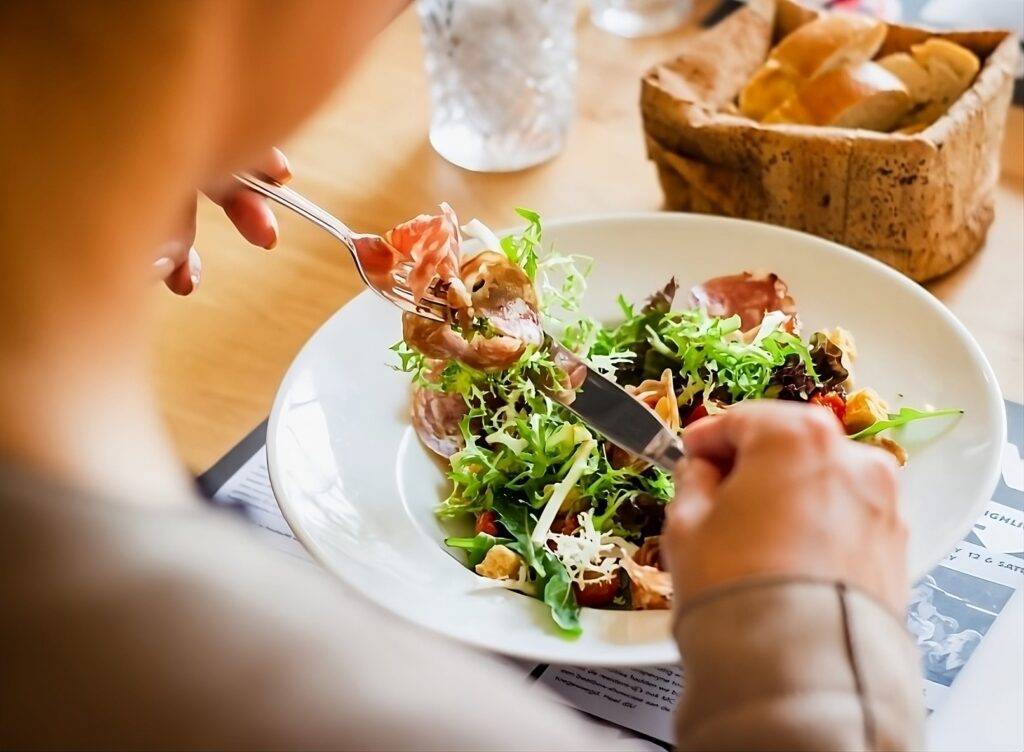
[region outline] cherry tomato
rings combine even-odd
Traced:
[[[580,606],[593,607],[603,607],[612,603],[620,588],[620,584],[618,576],[613,576],[608,579],[590,582],[582,586],[577,583],[573,583],[573,589],[577,602]]]
[[[496,517],[494,512],[488,510],[478,513],[476,518],[475,529],[475,533],[484,533],[493,536],[497,536],[498,532],[496,521]]]
[[[576,531],[579,527],[578,518],[576,514],[570,514],[563,517],[556,518],[551,527],[552,532],[559,533],[565,535],[569,535]]]
[[[809,401],[813,404],[817,404],[830,409],[840,422],[841,424],[845,418],[846,410],[846,403],[843,397],[839,394],[835,392],[822,392],[812,396]]]
[[[681,422],[681,426],[684,427],[708,415],[708,411],[704,402],[702,401],[691,410]]]

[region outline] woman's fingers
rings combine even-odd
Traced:
[[[697,527],[712,509],[714,496],[722,479],[722,474],[714,464],[704,459],[690,457],[679,463],[675,470],[676,494],[672,504],[668,505],[666,513],[669,518],[670,527],[678,527],[684,533]]]
[[[198,287],[201,279],[201,260],[195,248],[191,247],[187,252],[185,260],[175,268],[164,280],[168,288],[177,295],[189,295]]]
[[[770,453],[784,454],[788,452],[805,451],[813,452],[824,443],[842,435],[841,427],[830,412],[824,409],[798,403],[773,400],[753,400],[732,406],[725,413],[701,419],[686,428],[682,437],[687,456],[698,457],[713,463],[724,473],[729,473],[739,456],[765,456]]]
[[[194,248],[196,224],[196,196],[193,196],[184,209],[180,226],[176,234],[158,248],[153,266],[154,275],[163,280],[170,291],[180,295],[188,295],[198,286],[200,271],[199,257]]]
[[[253,169],[268,177],[281,183],[286,182],[291,179],[292,175],[289,162],[283,152],[275,147],[272,147],[269,151],[265,153],[257,163],[253,167]]]
[[[249,243],[268,250],[274,248],[278,240],[278,226],[277,221],[266,200],[249,190],[241,187],[219,200],[214,199],[223,209],[227,216],[241,234]]]
[[[713,464],[698,458],[686,458],[677,465],[674,472],[675,486],[675,498],[667,507],[663,533],[664,543],[661,549],[663,558],[675,581],[681,576],[685,576],[684,567],[678,563],[685,555],[685,549],[712,510],[717,490],[722,478],[721,474]]]
[[[275,247],[278,239],[278,226],[276,218],[265,199],[253,192],[237,184],[230,183],[217,190],[206,191],[210,198],[224,209],[225,213],[244,238],[252,244],[269,250]],[[287,182],[292,175],[287,158],[279,149],[272,148],[253,166],[253,170],[278,182]]]
[[[179,231],[158,249],[153,266],[153,276],[164,280],[170,291],[180,295],[188,295],[198,287],[201,277],[201,260],[194,247],[196,214],[196,197],[187,204]],[[269,250],[277,244],[278,226],[276,218],[265,200],[231,180],[219,189],[207,191],[207,195],[222,208],[243,237],[251,243]],[[279,149],[272,148],[254,165],[253,169],[279,182],[286,182],[292,175],[287,159]]]
[[[735,458],[735,446],[725,422],[728,415],[722,414],[702,418],[686,427],[682,434],[686,457],[699,458],[715,465],[723,474],[728,472]]]

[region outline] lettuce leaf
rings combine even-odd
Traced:
[[[925,419],[963,414],[963,410],[957,409],[921,410],[904,406],[897,413],[890,413],[887,419],[877,421],[871,425],[850,436],[850,438],[857,440],[871,437],[883,431],[893,428],[897,428],[915,421]]]
[[[579,618],[580,608],[577,602],[568,573],[562,563],[549,551],[544,552],[546,576],[538,579],[537,584],[542,600],[549,606],[552,619],[567,637],[576,637],[583,633]]]
[[[493,507],[502,524],[515,539],[508,547],[523,557],[533,575],[538,597],[549,607],[552,619],[566,637],[578,637],[582,632],[579,617],[580,608],[576,600],[568,573],[559,559],[545,546],[535,544],[531,539],[533,527],[528,507],[500,500]]]
[[[516,213],[528,222],[528,226],[518,235],[509,235],[500,240],[501,249],[510,261],[520,266],[531,281],[535,280],[539,263],[539,257],[542,246],[542,228],[539,213],[523,208],[516,208]]]
[[[445,546],[466,550],[468,565],[474,567],[483,561],[487,553],[494,545],[511,543],[512,539],[495,537],[486,533],[479,533],[473,537],[450,537],[445,539]]]
[[[523,505],[517,505],[502,500],[494,504],[493,509],[504,527],[513,536],[514,541],[509,544],[509,548],[522,556],[528,567],[539,579],[547,575],[540,548],[531,542],[532,526],[530,522],[529,508]]]

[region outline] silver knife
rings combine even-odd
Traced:
[[[612,443],[633,454],[671,473],[684,454],[682,442],[654,413],[614,382],[597,372],[572,352],[551,340],[549,345],[554,360],[568,376],[570,388],[561,390],[549,390],[549,394]]]

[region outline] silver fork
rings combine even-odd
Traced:
[[[379,235],[355,233],[336,217],[292,189],[277,182],[251,173],[235,173],[234,178],[247,188],[278,203],[317,225],[342,242],[350,253],[360,276],[365,285],[389,302],[403,310],[434,321],[447,322],[450,318],[450,308],[438,288],[438,280],[434,281],[425,296],[417,298],[407,284],[407,279],[413,268],[412,262],[401,262],[390,272],[391,285],[381,285],[372,280],[366,271],[361,255],[367,253],[370,246],[388,242]]]

